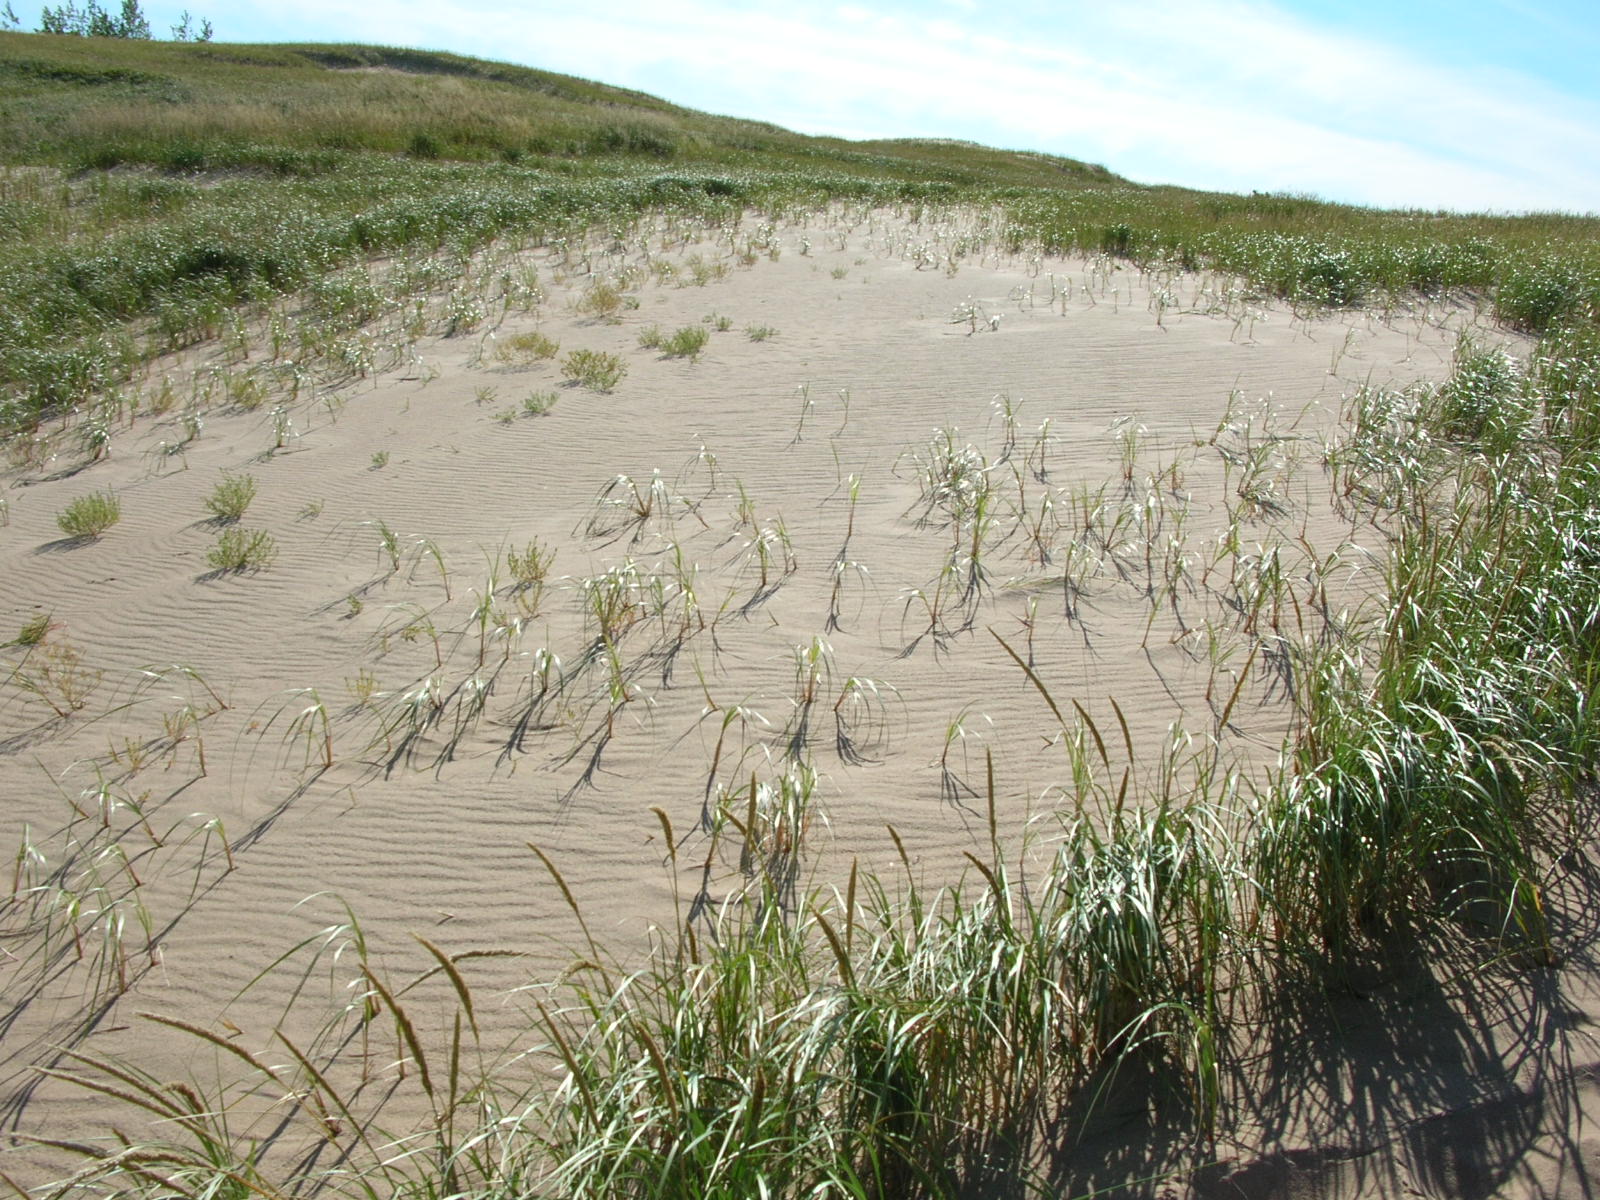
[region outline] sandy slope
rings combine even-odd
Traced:
[[[286,1025],[310,1037],[328,1006],[348,1002],[354,954],[339,924],[356,914],[373,958],[398,974],[426,964],[412,931],[448,947],[524,951],[474,965],[479,994],[506,994],[496,1020],[515,1031],[525,1006],[513,990],[560,969],[577,932],[528,841],[556,861],[600,938],[628,959],[699,870],[669,871],[655,805],[671,819],[686,865],[706,852],[701,819],[718,795],[806,759],[819,771],[812,883],[839,881],[853,859],[889,870],[893,824],[926,879],[954,880],[964,850],[983,844],[982,762],[992,750],[1003,838],[1047,838],[1068,770],[1059,724],[998,639],[1030,660],[1059,703],[1080,702],[1124,757],[1114,705],[1126,716],[1137,774],[1151,787],[1175,723],[1248,775],[1272,766],[1290,717],[1280,680],[1262,663],[1239,681],[1251,643],[1219,559],[1231,508],[1247,562],[1280,545],[1283,569],[1303,582],[1313,550],[1337,604],[1376,586],[1375,536],[1334,513],[1323,455],[1345,395],[1363,383],[1399,385],[1444,374],[1466,310],[1301,318],[1207,278],[1148,279],[1112,263],[967,259],[953,273],[922,254],[940,232],[819,217],[781,230],[782,253],[698,286],[679,275],[643,283],[614,323],[572,311],[586,281],[551,253],[531,253],[549,298],[469,335],[420,343],[415,365],[299,398],[279,439],[268,410],[213,409],[181,456],[158,449],[180,437],[174,414],[116,431],[109,457],[79,469],[78,454],[10,471],[0,546],[0,632],[45,612],[56,626],[45,647],[73,646],[102,681],[67,720],[11,683],[0,707],[0,778],[9,846],[28,834],[55,856],[70,803],[137,802],[112,813],[142,886],[120,903],[131,988],[82,1039],[92,1051],[134,1055],[161,1074],[214,1071],[213,1057],[131,1015],[153,1009],[209,1024],[221,1016],[259,1048],[291,999],[292,968],[248,986],[272,959],[328,929],[330,944]],[[1214,1194],[1584,1194],[1576,1123],[1593,1088],[1538,1080],[1571,1100],[1530,1117],[1528,1069],[1493,1022],[1529,1002],[1526,976],[1502,982],[1505,1009],[1453,1017],[1471,1054],[1407,1038],[1415,997],[1393,982],[1350,1016],[1349,1067],[1301,1062],[1308,1080],[1269,1121],[1247,1115],[1260,1079],[1242,1080],[1236,1137],[1216,1154],[1254,1166],[1213,1170],[1195,1186]],[[82,1138],[105,1110],[53,1080],[21,1097],[48,1045],[73,1038],[91,970],[68,949],[47,972],[14,911],[1,1081],[16,1128]],[[995,492],[981,587],[930,632],[927,608],[953,540],[917,484],[939,430],[980,456]],[[243,523],[276,538],[278,559],[259,574],[217,575],[204,558],[220,532],[202,505],[223,471],[249,471],[260,490]],[[614,706],[583,585],[606,574],[682,615],[690,579],[699,612],[677,636],[659,615],[618,632]],[[534,327],[573,348],[620,353],[629,373],[609,395],[564,385],[556,362],[506,363],[495,349]],[[1438,1138],[1489,1146],[1475,1122],[1523,1131],[1481,1187],[1426,1167]],[[63,543],[53,518],[73,496],[109,487],[122,498],[123,520],[97,542]],[[715,313],[730,319],[693,363],[638,347],[640,329],[698,324]],[[539,605],[512,588],[504,553],[538,539],[557,553]],[[1395,1079],[1438,1077],[1438,1087],[1371,1086],[1356,1131],[1342,1088],[1421,1047]],[[622,474],[646,491],[661,478],[652,513],[634,525],[596,498]],[[402,740],[404,703],[429,678],[446,699],[421,737]],[[1187,564],[1176,611],[1148,593],[1167,554]],[[1529,1037],[1580,1061],[1575,1020]],[[558,657],[570,686],[540,701],[540,650]],[[552,388],[560,397],[547,416],[520,415],[521,397]],[[1240,461],[1255,456],[1258,489],[1242,497]],[[381,548],[378,521],[397,534],[398,567]],[[803,705],[804,661],[815,664],[816,701]],[[489,689],[480,714],[469,711],[473,680]],[[1571,970],[1547,987],[1581,986]]]

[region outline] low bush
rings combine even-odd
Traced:
[[[57,523],[62,532],[70,538],[79,539],[96,539],[120,520],[121,512],[120,500],[109,491],[88,494],[74,499],[57,517]]]
[[[268,532],[234,527],[223,531],[216,544],[207,554],[207,562],[215,571],[237,573],[264,569],[276,559],[277,551],[276,541]]]
[[[584,349],[573,351],[566,356],[562,368],[564,377],[591,390],[607,392],[613,389],[627,373],[627,366],[620,356],[612,353]]]

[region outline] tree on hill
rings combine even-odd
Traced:
[[[123,0],[120,15],[116,16],[100,8],[96,0],[89,0],[86,8],[80,9],[70,0],[58,7],[43,6],[41,13],[39,32],[82,36],[111,37],[130,39],[150,39],[152,35],[148,21],[144,16],[138,0]]]
[[[213,35],[213,27],[210,19],[200,18],[198,29],[194,26],[191,14],[186,9],[182,12],[180,22],[171,27],[174,40],[183,41],[211,42]]]
[[[79,36],[149,40],[154,36],[139,0],[122,0],[120,14],[114,14],[100,7],[97,0],[88,0],[86,7],[80,9],[73,0],[68,0],[57,7],[42,7],[38,32]],[[186,9],[179,23],[171,27],[173,38],[179,41],[210,41],[214,33],[210,20],[202,19],[197,27]],[[19,28],[20,22],[8,0],[0,14],[0,28]]]

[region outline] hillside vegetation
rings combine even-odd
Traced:
[[[295,292],[333,271],[366,258],[448,250],[459,257],[504,234],[538,243],[657,209],[701,213],[819,204],[835,198],[1004,206],[1013,244],[1053,252],[1079,250],[1237,272],[1272,293],[1316,304],[1353,304],[1371,296],[1459,289],[1492,294],[1508,322],[1536,331],[1592,302],[1600,289],[1600,222],[1561,216],[1497,218],[1371,211],[1284,195],[1231,196],[1133,185],[1097,165],[938,140],[839,141],[687,110],[643,94],[531,69],[421,51],[353,46],[258,46],[134,41],[0,33],[0,234],[0,428],[22,428],[128,378],[151,356],[217,332],[223,312]]]
[[[640,964],[592,934],[559,863],[534,851],[584,940],[567,974],[526,990],[529,1021],[512,1052],[478,1042],[490,1008],[465,977],[491,955],[423,940],[425,973],[392,978],[356,915],[289,951],[240,945],[268,977],[308,946],[361,977],[314,1039],[275,1025],[267,1050],[212,1030],[210,1013],[150,1018],[235,1073],[235,1084],[175,1083],[86,1040],[137,981],[138,931],[104,896],[143,888],[120,838],[157,840],[145,804],[116,791],[162,756],[127,738],[109,754],[127,769],[71,805],[66,852],[24,830],[3,915],[18,1021],[56,970],[86,972],[81,1019],[41,1075],[81,1085],[146,1122],[40,1140],[86,1166],[61,1192],[193,1196],[891,1197],[1083,1192],[1083,1178],[1042,1168],[1131,1079],[1202,1165],[1244,1110],[1268,1130],[1282,1093],[1252,1089],[1266,1042],[1297,1046],[1320,996],[1448,960],[1452,981],[1555,970],[1579,921],[1553,902],[1590,853],[1600,642],[1600,220],[1551,214],[1515,218],[1359,209],[1304,197],[1141,186],[1081,161],[938,140],[847,142],[699,112],[599,83],[445,54],[371,47],[168,44],[3,34],[0,48],[0,428],[15,478],[61,486],[153,426],[150,475],[183,476],[203,421],[260,413],[272,448],[224,470],[204,508],[218,539],[192,592],[204,620],[276,567],[274,535],[238,526],[276,454],[285,463],[302,412],[323,402],[331,429],[346,384],[422,360],[416,347],[470,332],[495,370],[558,370],[559,341],[530,323],[559,286],[568,335],[614,336],[645,283],[700,286],[795,246],[800,263],[831,229],[784,219],[848,209],[851,224],[892,208],[897,269],[953,274],[1002,256],[1067,315],[1051,255],[1085,254],[1085,291],[1133,263],[1158,328],[1187,271],[1195,322],[1254,321],[1273,296],[1307,317],[1351,307],[1487,313],[1492,345],[1460,339],[1447,381],[1353,389],[1325,441],[1234,411],[1151,465],[1136,423],[1119,424],[1121,476],[1076,500],[1048,477],[1049,421],[1028,450],[1006,396],[994,402],[1005,444],[988,455],[947,429],[895,459],[895,486],[920,500],[875,508],[887,537],[930,527],[943,548],[937,581],[894,602],[929,614],[900,659],[978,643],[1053,720],[1062,773],[1038,799],[1055,824],[1006,829],[989,746],[973,759],[966,877],[926,881],[891,826],[905,879],[851,868],[839,889],[804,890],[821,797],[808,720],[833,718],[837,759],[859,758],[849,724],[889,727],[872,678],[834,678],[829,643],[809,625],[794,657],[793,724],[761,778],[717,783],[745,701],[724,706],[716,623],[757,613],[798,564],[781,518],[760,526],[739,482],[740,601],[705,619],[694,555],[644,564],[645,532],[712,507],[617,473],[572,541],[626,557],[604,572],[549,586],[581,606],[571,651],[516,652],[552,572],[550,548],[502,540],[480,591],[454,594],[442,549],[374,518],[354,524],[382,555],[372,597],[442,590],[371,644],[428,659],[415,683],[386,691],[363,669],[345,711],[304,686],[249,720],[313,781],[373,713],[363,756],[389,772],[455,722],[440,764],[487,718],[497,645],[528,676],[517,740],[557,709],[593,726],[595,768],[646,672],[707,649],[677,684],[716,741],[698,828],[652,807],[649,852],[698,884]],[[1121,707],[1099,720],[1034,664],[1038,595],[1071,627],[1090,586],[1182,625],[1168,646],[1211,659],[1209,732],[1142,762]],[[1,650],[14,697],[55,710],[25,748],[84,729],[86,674],[48,605],[30,593],[36,613]],[[585,470],[610,469],[587,414],[612,412],[629,359],[598,344],[566,346],[563,393],[536,390],[494,419],[506,432],[574,416]],[[74,499],[43,547],[1,508],[25,571],[84,563],[132,522],[110,489]],[[1248,680],[1283,698],[1290,731],[1263,778],[1235,774],[1223,746]],[[688,371],[730,321],[713,312],[676,330],[638,329],[633,362]],[[1289,444],[1349,540],[1316,547],[1273,477]],[[153,745],[206,759],[200,724],[228,707],[192,667],[169,666],[190,697]],[[1218,459],[1226,533],[1181,534],[1200,459]],[[366,1071],[381,1037],[380,1078],[425,1118],[391,1139]],[[362,482],[387,497],[407,486],[385,447],[359,444]],[[249,851],[213,822],[192,835],[200,874]],[[832,480],[848,512],[826,632],[836,632],[860,477]],[[1015,580],[987,564],[1033,520],[1038,553]],[[985,632],[1012,585],[1034,589],[1021,635]],[[1137,1145],[1105,1169],[1148,1186],[1165,1169]],[[319,616],[353,642],[366,584]],[[1364,592],[1330,599],[1359,529]],[[1000,328],[969,301],[948,342]],[[264,1143],[234,1117],[257,1103],[279,1127]],[[1306,1051],[1339,1071],[1342,1029]],[[812,406],[808,383],[786,462],[796,462]],[[703,444],[694,465],[720,497],[717,457]],[[98,890],[85,901],[68,886],[85,860]],[[532,457],[525,473],[578,474],[572,464]],[[773,327],[751,324],[745,342],[783,347]],[[270,1145],[291,1124],[314,1150]],[[560,267],[542,280],[526,249]]]

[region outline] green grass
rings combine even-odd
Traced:
[[[6,645],[20,647],[33,647],[41,644],[54,626],[49,613],[41,613],[25,622],[14,639]]]
[[[560,351],[560,342],[536,330],[510,336],[496,343],[495,357],[498,361],[520,365],[526,365],[539,361],[553,359]]]

